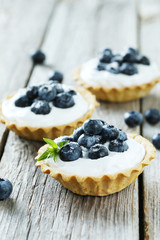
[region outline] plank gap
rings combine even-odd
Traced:
[[[143,173],[139,176],[138,180],[138,184],[139,200],[139,238],[140,240],[144,240],[144,188],[143,177]]]

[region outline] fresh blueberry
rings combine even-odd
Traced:
[[[143,119],[143,117],[141,113],[137,111],[129,111],[131,112],[126,112],[124,115],[124,120],[127,125],[132,128],[138,126],[142,123]]]
[[[85,122],[83,126],[84,131],[86,134],[93,135],[95,134],[96,135],[101,133],[103,126],[102,122],[99,120],[94,120],[90,119],[86,121]]]
[[[36,51],[31,55],[32,61],[36,64],[40,64],[44,62],[46,57],[45,56],[45,55],[42,51],[38,50]]]
[[[0,200],[3,200],[8,198],[12,192],[13,188],[12,184],[8,179],[4,179],[0,178]]]
[[[63,79],[63,74],[57,71],[53,72],[53,73],[49,78],[49,80],[53,80],[54,81],[55,80],[59,82],[60,83],[62,83]]]
[[[82,157],[82,150],[78,143],[72,142],[67,143],[64,147],[61,148],[60,153],[59,155],[61,160],[64,161],[72,161],[76,160],[81,157]]]
[[[119,134],[119,130],[113,126],[111,125],[107,125],[103,127],[101,134],[102,138],[101,142],[104,143],[108,141],[113,140],[117,138]]]
[[[156,149],[160,150],[160,134],[158,133],[159,134],[155,134],[152,139],[152,142]]]
[[[51,109],[48,102],[44,100],[37,100],[39,99],[35,100],[33,104],[31,106],[31,111],[35,113],[36,114],[40,114],[44,115],[49,114],[49,113],[51,110]]]
[[[117,62],[113,62],[109,64],[108,64],[106,68],[106,70],[114,74],[118,74],[119,72],[119,64]]]
[[[122,64],[120,67],[120,72],[127,75],[133,75],[139,72],[138,71],[137,67],[133,64],[127,63],[126,63],[127,62],[123,63]]]
[[[57,91],[56,93],[56,88],[53,84],[53,86],[49,84],[43,84],[43,85],[39,87],[38,91],[38,95],[41,100],[45,100],[48,101],[48,102],[53,100],[54,99],[55,99]]]
[[[30,86],[32,87],[28,87],[27,90],[26,94],[28,98],[33,100],[34,99],[38,97],[38,87],[36,86]]]
[[[123,57],[123,62],[131,63],[135,63],[137,59],[135,54],[132,53],[134,52],[126,52]]]
[[[59,108],[69,108],[75,105],[75,103],[72,95],[66,92],[62,93],[57,94],[57,95],[54,100],[53,103],[53,105]]]
[[[115,152],[123,152],[128,150],[128,146],[126,142],[115,140],[114,140],[110,142],[108,147],[110,151]]]
[[[78,144],[86,148],[90,148],[91,147],[97,143],[100,143],[102,137],[99,135],[93,135],[93,136],[85,134],[82,134],[78,139]]]
[[[145,112],[145,118],[147,122],[154,125],[155,124],[159,122],[160,120],[160,113],[158,109],[153,109],[155,108],[151,109],[150,109]]]
[[[128,139],[126,133],[120,129],[119,130],[119,134],[117,138],[117,140],[122,141],[126,141]]]
[[[134,48],[130,47],[129,47],[127,51],[132,53],[132,54],[136,56],[137,55],[139,54],[138,50]]]
[[[105,49],[102,54],[99,60],[101,61],[99,62],[106,63],[110,63],[113,55],[112,54],[112,53],[111,49]]]
[[[72,96],[77,95],[76,91],[72,89],[71,89],[66,92],[72,95]]]
[[[80,136],[84,133],[83,127],[79,126],[81,127],[76,128],[73,133],[73,137],[74,141],[77,141]]]
[[[118,62],[120,65],[123,61],[123,56],[119,54],[117,54],[113,56],[111,60],[111,62]]]
[[[97,144],[93,146],[89,149],[88,153],[88,157],[91,159],[95,159],[102,158],[106,156],[108,156],[108,151],[106,147],[100,144]]]
[[[54,86],[56,90],[56,92],[57,94],[65,92],[64,91],[64,90],[61,84],[57,83],[58,84],[54,84]]]
[[[28,95],[24,95],[20,97],[16,100],[15,101],[15,105],[18,107],[26,107],[31,106],[32,102],[27,96]]]
[[[96,69],[99,71],[105,71],[106,70],[106,66],[104,64],[100,63],[98,64]]]
[[[145,65],[150,65],[150,60],[145,56],[138,56],[137,59],[137,63]]]

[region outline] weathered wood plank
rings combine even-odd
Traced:
[[[7,142],[1,162],[1,175],[10,178],[14,185],[14,190],[11,198],[1,203],[0,210],[0,232],[3,232],[4,238],[13,239],[73,239],[111,239],[139,239],[138,206],[138,190],[137,181],[127,188],[119,193],[105,197],[83,197],[74,194],[64,188],[50,177],[41,173],[40,169],[36,169],[33,159],[40,144],[17,137],[14,133],[10,133]],[[72,70],[82,62],[86,60],[94,54],[100,49],[108,45],[119,49],[127,44],[136,45],[136,10],[134,1],[121,0],[120,2],[114,1],[106,1],[102,3],[97,0],[91,1],[87,1],[63,1],[59,2],[46,38],[44,42],[43,49],[47,54],[48,63],[56,65],[56,69],[62,70],[65,74],[65,79],[66,83],[73,83],[71,76]],[[124,104],[107,104],[103,103],[93,116],[101,118],[120,127],[124,127],[123,116],[124,111],[139,107],[138,102],[132,102]],[[36,67],[31,78],[32,83],[39,81],[47,80],[49,68]],[[130,34],[125,33],[131,28]]]
[[[1,99],[5,96],[15,91],[19,88],[25,85],[30,75],[33,66],[29,56],[31,52],[40,47],[43,37],[47,25],[53,10],[56,0],[41,0],[40,5],[38,0],[33,1],[29,0],[27,1],[15,0],[14,4],[9,0],[4,1],[0,0],[0,54],[1,52],[0,61],[0,93]],[[0,142],[4,132],[0,125]]]
[[[158,150],[156,158],[149,167],[145,169],[143,176],[144,180],[144,208],[145,232],[144,230],[145,235],[145,239],[152,239],[156,240],[160,239],[160,184],[159,186],[160,180],[160,156]],[[140,43],[142,52],[151,57],[152,60],[157,62],[160,66],[160,50],[159,46],[160,30],[160,2],[155,0],[155,1],[142,0],[141,3],[140,13],[141,21],[141,39]],[[160,109],[160,94],[159,96],[160,88],[160,84],[157,84],[152,91],[143,101],[142,109],[143,107],[143,113],[150,108],[155,108]],[[144,136],[150,140],[151,140],[154,134],[160,132],[160,124],[155,125],[157,126],[152,126],[145,122],[144,123],[142,131]]]

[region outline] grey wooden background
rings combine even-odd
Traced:
[[[73,83],[71,75],[73,69],[81,63],[96,54],[98,50],[107,47],[111,47],[118,51],[128,45],[137,47],[142,52],[149,56],[160,65],[160,0],[52,0],[0,0],[0,99],[19,88],[35,82],[46,81],[51,70],[57,69],[65,73],[65,83]],[[49,176],[41,173],[40,169],[35,167],[34,157],[41,144],[20,138],[0,124],[0,176],[8,178],[12,181],[14,189],[10,198],[0,203],[0,240],[26,240],[57,239],[66,240],[88,239],[115,240],[160,239],[160,159],[159,155],[144,172],[135,183],[119,193],[105,197],[85,197],[76,195],[67,190]],[[102,103],[94,115],[97,118],[101,118],[119,127],[129,131],[124,124],[123,115],[125,111],[136,109],[142,112],[151,107],[160,108],[160,85],[157,85],[145,99],[122,104],[116,104]],[[33,66],[28,54],[37,48],[41,48],[47,55],[46,66]],[[142,127],[132,130],[142,134],[149,139],[160,130],[160,124],[151,128],[145,121]]]

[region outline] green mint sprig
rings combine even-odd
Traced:
[[[56,160],[56,159],[59,155],[59,153],[62,147],[68,143],[70,141],[63,141],[57,144],[52,140],[47,138],[43,138],[43,140],[50,146],[46,148],[48,149],[36,160],[39,161],[44,160],[44,159],[52,157],[54,160],[55,162]]]

